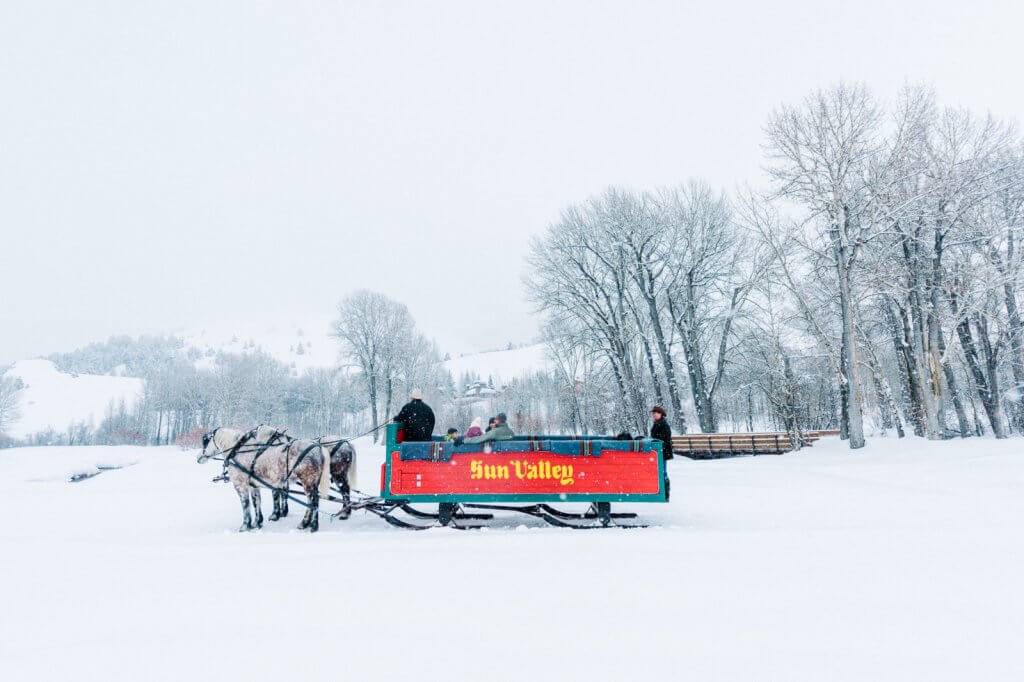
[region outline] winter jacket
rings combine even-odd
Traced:
[[[500,424],[483,434],[478,436],[464,439],[465,443],[475,444],[490,441],[497,441],[510,440],[514,437],[514,433],[507,424]]]
[[[404,431],[404,441],[430,441],[435,424],[435,417],[431,408],[421,400],[413,399],[403,407],[394,420],[399,423]]]
[[[663,453],[664,459],[673,459],[672,438],[672,432],[666,418],[663,416],[653,423],[650,430],[650,438],[662,441],[663,445]]]
[[[465,437],[470,438],[477,437],[483,434],[481,427],[477,425],[473,425],[466,430]]]

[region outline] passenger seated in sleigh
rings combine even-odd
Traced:
[[[493,451],[488,444],[495,441],[506,441],[511,440],[516,436],[507,423],[507,415],[503,412],[496,414],[494,427],[482,434],[478,436],[467,438],[459,438],[455,440],[456,445],[471,444],[485,444],[485,452]]]

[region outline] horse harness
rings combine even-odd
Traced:
[[[227,454],[224,460],[222,477],[226,478],[228,466],[233,464],[238,466],[234,460],[240,452],[240,448],[255,437],[256,428],[243,435]],[[253,472],[255,471],[257,460],[284,435],[284,433],[275,431],[275,434],[265,443],[260,445],[255,452],[254,456],[249,468]]]
[[[338,451],[342,445],[345,445],[349,443],[349,441],[344,439],[339,439],[332,447],[329,452],[328,461],[330,461]]]
[[[287,474],[285,478],[286,484],[290,480],[292,476],[304,459],[313,449],[320,446],[319,442],[314,441],[302,450],[298,456],[294,464],[288,468]],[[288,454],[286,450],[286,463]],[[329,467],[329,458],[327,464]]]

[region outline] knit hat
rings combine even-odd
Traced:
[[[411,391],[410,398],[413,400],[422,400],[422,393],[420,389],[416,388]]]
[[[482,424],[482,418],[478,416],[472,420],[471,425],[479,428]]]
[[[667,416],[665,409],[661,405],[656,405],[650,409],[652,413],[656,412],[661,414],[663,418]]]
[[[507,415],[503,412],[501,412],[496,415],[496,419],[501,423],[507,423]]]

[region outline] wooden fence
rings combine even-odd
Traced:
[[[685,434],[673,436],[673,453],[695,459],[711,459],[741,455],[781,454],[794,450],[789,435],[783,432],[763,432],[759,433],[733,433]],[[803,434],[804,446],[811,446],[822,437],[839,435],[838,430],[807,431]]]

